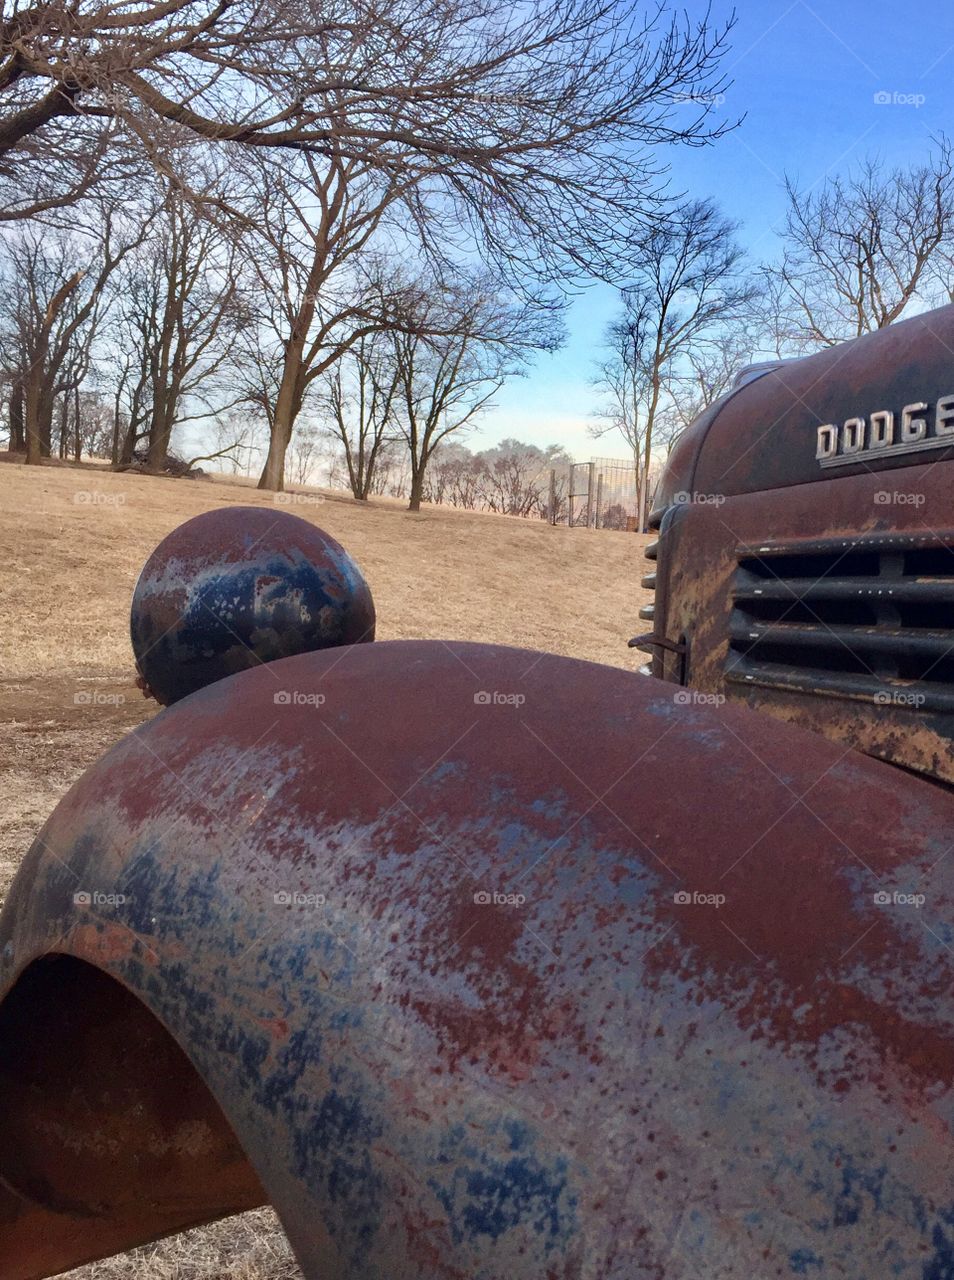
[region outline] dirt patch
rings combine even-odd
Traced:
[[[88,765],[118,740],[124,732],[150,714],[139,691],[128,682],[86,676],[70,679],[42,677],[4,682],[0,686],[0,906],[15,869],[39,829],[68,787],[84,772]]]

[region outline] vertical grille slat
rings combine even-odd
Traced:
[[[650,660],[637,668],[639,674],[649,676],[653,675],[653,666],[657,647],[648,636],[639,636],[630,641],[630,645],[649,655]],[[659,537],[646,545],[643,552],[644,558],[655,566],[658,554]],[[640,606],[638,616],[641,621],[655,624],[655,603]],[[641,577],[641,588],[655,592],[657,575],[655,570]]]

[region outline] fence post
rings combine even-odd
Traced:
[[[603,494],[603,489],[604,477],[602,472],[600,472],[597,479],[596,505],[595,520],[595,528],[600,530],[601,524],[601,517]]]
[[[591,461],[588,465],[586,504],[586,527],[590,528],[592,521],[593,481],[595,469],[595,464]]]
[[[549,482],[548,515],[548,520],[550,524],[555,526],[556,522],[556,470],[551,468]]]

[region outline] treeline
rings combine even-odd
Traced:
[[[561,341],[566,289],[592,279],[624,280],[648,230],[670,215],[664,152],[673,145],[711,143],[727,126],[711,116],[723,86],[718,73],[729,29],[624,0],[529,0],[513,21],[499,7],[449,0],[438,5],[286,3],[275,0],[166,0],[149,4],[26,0],[0,19],[0,375],[9,443],[33,464],[52,454],[77,457],[94,448],[118,465],[165,469],[172,441],[207,428],[204,455],[236,456],[265,431],[260,487],[282,489],[291,445],[302,423],[335,422],[335,380],[349,355],[386,369],[379,387],[406,445],[412,506],[421,502],[434,449],[486,407],[503,380]],[[358,426],[351,455],[360,479],[366,464]],[[341,405],[351,423],[371,410]]]
[[[509,437],[484,450],[474,451],[458,441],[445,442],[434,453],[426,473],[421,497],[428,503],[522,517],[562,521],[566,515],[569,468],[573,460],[561,445],[542,448]],[[380,451],[371,472],[366,474],[361,493],[355,493],[355,482],[344,452],[332,454],[327,479],[332,487],[349,488],[357,497],[386,496],[402,499],[409,498],[414,477],[405,450],[388,443]],[[310,477],[311,456],[308,470],[299,471],[302,484]]]
[[[282,0],[162,0],[158,3],[25,0],[0,17],[0,405],[10,447],[34,464],[51,455],[107,457],[115,466],[166,470],[174,435],[204,458],[258,458],[261,488],[280,490],[314,432],[337,441],[353,493],[367,498],[381,451],[400,454],[412,507],[435,489],[428,475],[443,449],[488,407],[502,384],[562,342],[566,299],[574,288],[598,279],[620,287],[620,312],[607,333],[595,379],[594,434],[614,433],[632,458],[644,514],[661,457],[678,431],[731,385],[739,366],[755,358],[792,356],[875,329],[954,295],[954,186],[950,145],[938,138],[925,161],[895,169],[874,158],[804,190],[787,182],[787,214],[774,257],[761,265],[743,254],[735,227],[712,200],[672,196],[664,156],[676,146],[714,144],[733,121],[714,117],[726,86],[718,73],[732,28],[630,0],[528,0],[511,21],[505,8],[445,0],[439,5],[286,3]]]

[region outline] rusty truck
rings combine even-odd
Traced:
[[[373,606],[339,548],[313,547],[290,515],[268,528],[242,509],[187,530],[147,565],[134,632],[143,680],[169,706],[96,762],[57,806],[22,865],[0,919],[0,1279],[31,1280],[266,1202],[273,1205],[309,1280],[772,1280],[776,1277],[951,1280],[954,1258],[954,308],[944,308],[810,357],[753,371],[688,429],[674,449],[654,505],[641,635],[644,674],[502,646],[437,639],[367,642]]]

